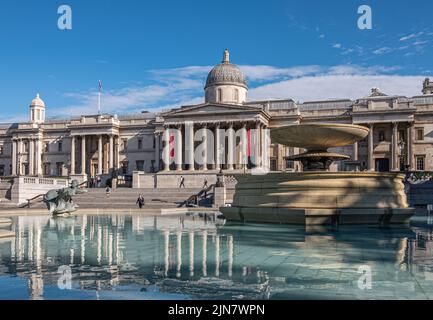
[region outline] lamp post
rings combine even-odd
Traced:
[[[398,145],[400,152],[399,151],[400,159],[400,172],[402,169],[402,165],[404,168],[405,163],[404,159],[404,155],[405,143],[403,139],[401,139],[398,144]]]

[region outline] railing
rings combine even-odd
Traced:
[[[32,202],[37,199],[41,197],[43,197],[46,195],[44,194],[40,194],[30,199],[26,199],[27,203],[23,206],[20,208],[30,208]],[[40,200],[39,202],[41,202]]]
[[[207,198],[208,193],[215,187],[215,184],[213,184],[208,187],[203,189],[198,193],[189,197],[186,201],[179,205],[179,207],[186,206],[194,205],[198,205],[200,198],[203,199]]]

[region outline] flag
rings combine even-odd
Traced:
[[[100,93],[102,90],[102,83],[100,79],[98,82],[99,90]]]

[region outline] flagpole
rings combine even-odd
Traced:
[[[98,86],[99,86],[98,95],[98,114],[101,114],[101,81],[99,81]]]

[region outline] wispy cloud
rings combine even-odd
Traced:
[[[250,88],[249,99],[292,98],[296,100],[304,101],[321,99],[348,98],[356,99],[367,95],[372,87],[380,87],[385,93],[412,96],[420,93],[421,85],[424,75],[416,76],[406,76],[394,74],[400,67],[373,66],[367,67],[350,64],[346,65],[326,66],[313,65],[298,66],[287,68],[265,65],[245,65],[240,67],[248,79]],[[154,83],[146,85],[132,84],[119,89],[105,91],[102,98],[103,112],[121,114],[145,110],[154,111],[179,107],[183,105],[197,104],[204,101],[204,95],[203,88],[207,74],[211,68],[210,66],[187,66],[187,67],[149,71],[150,77]],[[49,114],[56,116],[94,114],[97,109],[97,94],[91,91],[82,93],[72,92],[64,94],[65,98],[70,99],[75,102],[60,108],[50,109]]]

